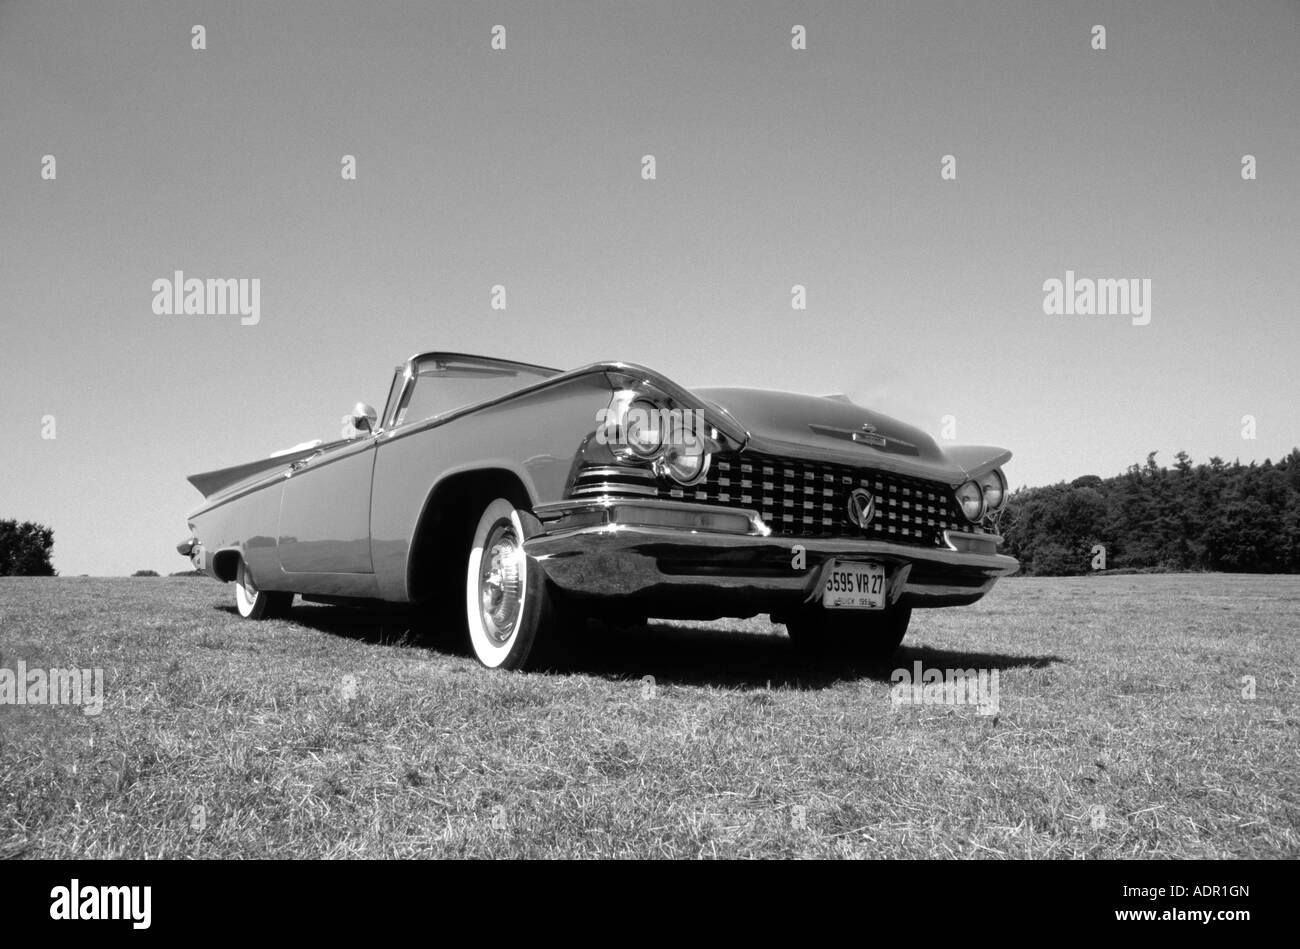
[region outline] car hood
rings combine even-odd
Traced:
[[[1010,453],[992,446],[954,446],[942,449],[931,436],[916,427],[855,404],[843,396],[817,396],[761,389],[704,387],[691,390],[704,401],[732,418],[748,432],[745,451],[872,468],[956,485],[1006,461]]]

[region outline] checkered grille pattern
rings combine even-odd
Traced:
[[[929,547],[944,547],[943,531],[987,532],[980,526],[969,523],[961,512],[950,485],[866,469],[788,459],[747,456],[742,459],[715,459],[703,482],[691,487],[660,485],[659,498],[757,510],[775,535],[862,538]],[[875,515],[864,530],[848,520],[848,497],[857,486],[870,490],[875,500]]]

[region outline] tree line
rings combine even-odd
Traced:
[[[1050,486],[1018,489],[1011,497],[1001,525],[1006,551],[1021,560],[1021,572],[1030,575],[1078,575],[1100,570],[1207,571],[1263,573],[1300,573],[1300,449],[1296,449],[1276,463],[1229,464],[1214,456],[1205,464],[1193,464],[1186,452],[1177,453],[1173,467],[1158,465],[1155,451],[1148,454],[1145,465],[1133,464],[1122,474],[1110,478],[1088,475]]]

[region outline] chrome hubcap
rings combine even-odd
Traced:
[[[499,646],[510,640],[518,622],[522,603],[524,568],[524,554],[510,522],[500,522],[492,528],[484,545],[479,577],[480,608],[485,630],[489,638]]]

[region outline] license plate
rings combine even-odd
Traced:
[[[826,575],[822,601],[824,608],[835,609],[882,610],[886,607],[887,575],[884,566],[879,564],[833,561]]]

